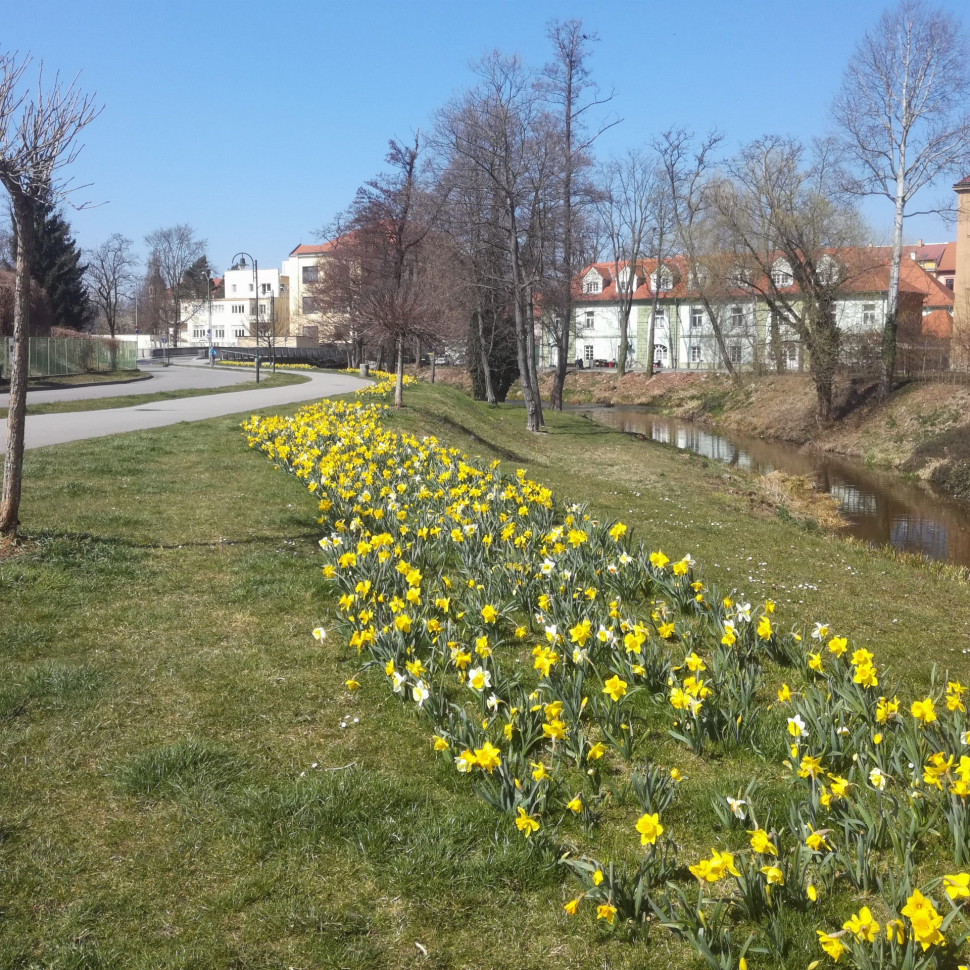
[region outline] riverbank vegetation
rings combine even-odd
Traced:
[[[961,499],[970,500],[970,385],[940,381],[913,381],[899,386],[885,403],[875,400],[876,380],[853,380],[840,375],[833,386],[834,425],[820,430],[816,417],[816,394],[810,377],[804,374],[749,376],[737,384],[721,374],[675,372],[661,373],[651,379],[644,373],[632,372],[619,379],[615,372],[575,371],[568,374],[563,394],[566,405],[586,404],[644,406],[653,411],[727,431],[780,440],[858,459],[872,465],[891,468],[929,483]],[[468,391],[469,379],[457,368],[437,368],[436,381]],[[551,389],[551,374],[539,381],[543,395]],[[518,400],[517,387],[512,387],[509,400]]]
[[[348,966],[544,967],[549,965],[694,966],[689,947],[657,929],[633,943],[606,931],[589,904],[573,920],[560,908],[577,894],[577,884],[535,855],[512,819],[496,814],[431,746],[427,724],[410,704],[390,703],[381,670],[359,677],[360,690],[347,690],[359,657],[332,626],[339,600],[321,574],[317,498],[245,445],[235,419],[227,418],[27,452],[24,518],[25,546],[0,563],[0,637],[8,663],[0,710],[5,916],[0,926],[0,965],[147,967]],[[755,605],[772,598],[782,630],[815,616],[892,668],[907,698],[928,692],[934,663],[965,684],[970,677],[970,588],[941,574],[780,518],[743,473],[609,430],[574,415],[548,415],[549,434],[526,434],[520,408],[487,409],[452,389],[418,384],[408,389],[407,409],[384,416],[389,429],[425,434],[543,482],[558,496],[590,501],[589,513],[601,521],[623,520],[630,540],[696,559],[699,581]],[[773,807],[784,788],[778,764],[710,746],[697,757],[656,726],[642,755],[684,777],[660,820],[690,865],[716,847],[744,849],[750,836],[723,825],[707,796],[712,784],[736,791],[757,778]],[[802,965],[820,956],[814,934],[798,915],[790,938]],[[856,900],[822,894],[823,915],[846,919]],[[602,833],[610,849],[640,841],[623,823]],[[759,823],[783,831],[784,817],[774,808]],[[750,967],[773,966],[771,957],[748,953]],[[578,815],[571,828],[578,845],[585,838]],[[309,634],[319,625],[330,631],[321,643]]]

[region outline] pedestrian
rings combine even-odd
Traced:
[[[210,367],[214,367],[215,362],[216,358],[216,350],[214,347],[210,347],[209,353],[210,359]]]

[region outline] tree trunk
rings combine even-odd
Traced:
[[[563,403],[564,385],[568,370],[569,326],[568,321],[557,338],[557,362],[552,384],[550,399],[550,404],[553,410],[563,411]]]
[[[722,332],[718,315],[716,314],[708,301],[704,299],[704,304],[709,317],[721,357],[725,367],[735,384],[740,384],[741,381],[740,374],[733,366]]]
[[[877,394],[878,400],[886,400],[892,391],[895,372],[898,318],[899,285],[905,200],[904,195],[904,155],[905,147],[902,148],[897,180],[892,251],[887,298],[887,309],[882,337],[880,379]]]
[[[395,385],[394,408],[403,408],[403,385],[404,363],[404,341],[403,337],[397,337],[397,344],[396,374]]]
[[[489,359],[485,344],[483,321],[483,314],[481,310],[477,310],[476,314],[479,338],[478,345],[485,386],[486,400],[489,406],[497,406],[497,402],[492,381],[491,371]]]
[[[783,374],[786,368],[783,356],[783,350],[780,333],[780,326],[775,312],[770,311],[769,323],[770,333],[770,343],[772,354],[775,364],[776,373]]]
[[[0,534],[15,538],[18,529],[25,441],[25,423],[29,352],[30,267],[32,257],[33,239],[30,229],[33,223],[33,205],[25,198],[13,198],[12,203],[14,208],[17,239],[13,330],[14,350],[11,371],[7,435],[2,492],[0,496]]]
[[[647,355],[648,378],[652,378],[654,374],[654,363],[656,340],[656,322],[659,309],[659,284],[655,291],[651,309],[651,316],[649,321]],[[660,276],[659,261],[658,263],[658,285]]]
[[[430,381],[433,385],[435,383],[436,371],[436,358],[437,354],[434,348],[432,348],[431,359],[431,372]]]
[[[617,351],[617,376],[621,378],[625,375],[628,349],[629,318],[632,307],[628,302],[625,306],[622,303],[618,309],[619,335],[619,343]]]
[[[531,384],[539,428],[544,424],[536,363],[535,330],[535,316],[532,289],[530,284],[528,291],[528,297],[526,305],[528,315],[527,319],[526,336],[527,363],[529,379]]]

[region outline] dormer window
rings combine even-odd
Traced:
[[[736,266],[733,269],[728,279],[729,285],[736,288],[744,288],[750,285],[751,279],[750,271],[744,267]]]
[[[772,269],[771,276],[773,284],[779,288],[789,287],[793,285],[793,274],[790,266],[783,260],[778,260],[774,265]]]
[[[650,287],[656,291],[664,292],[673,289],[674,282],[672,273],[666,268],[661,268],[659,275],[659,287],[657,282],[658,274],[656,271],[650,276]]]
[[[629,292],[631,288],[636,289],[632,282],[635,278],[632,273],[630,267],[626,267],[619,272],[617,279],[617,289],[624,292]]]
[[[841,271],[837,261],[826,254],[819,261],[817,269],[817,274],[820,281],[827,285],[833,285],[839,282],[841,275]]]
[[[600,292],[600,279],[587,279],[584,284],[584,293],[591,294],[595,294]]]

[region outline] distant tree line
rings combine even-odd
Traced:
[[[320,233],[333,244],[320,262],[315,301],[360,359],[366,350],[402,371],[404,358],[419,350],[464,342],[475,395],[494,404],[516,378],[521,386],[529,429],[540,430],[543,420],[536,370],[537,327],[556,364],[550,404],[559,409],[574,328],[575,274],[594,259],[612,265],[619,321],[618,374],[629,366],[629,327],[634,292],[647,281],[653,296],[646,365],[652,364],[659,298],[671,287],[684,282],[709,323],[722,367],[737,378],[731,347],[747,340],[759,370],[786,369],[785,344],[795,338],[808,352],[822,423],[831,421],[833,375],[849,349],[833,314],[839,299],[875,269],[856,253],[874,238],[858,207],[866,194],[887,196],[895,207],[882,345],[851,349],[878,361],[880,395],[888,394],[893,382],[899,320],[899,287],[903,226],[916,192],[970,166],[970,50],[958,21],[922,0],[902,0],[858,43],[833,106],[831,131],[808,144],[782,135],[765,135],[725,157],[721,132],[695,137],[687,126],[675,126],[651,139],[648,145],[599,161],[592,155],[598,136],[618,121],[608,113],[613,93],[600,94],[589,69],[595,36],[578,19],[549,23],[550,61],[534,69],[520,58],[491,52],[474,65],[475,82],[437,112],[432,130],[405,146],[392,140],[385,172],[361,188],[350,208]],[[733,309],[740,293],[769,310],[767,342]]]

